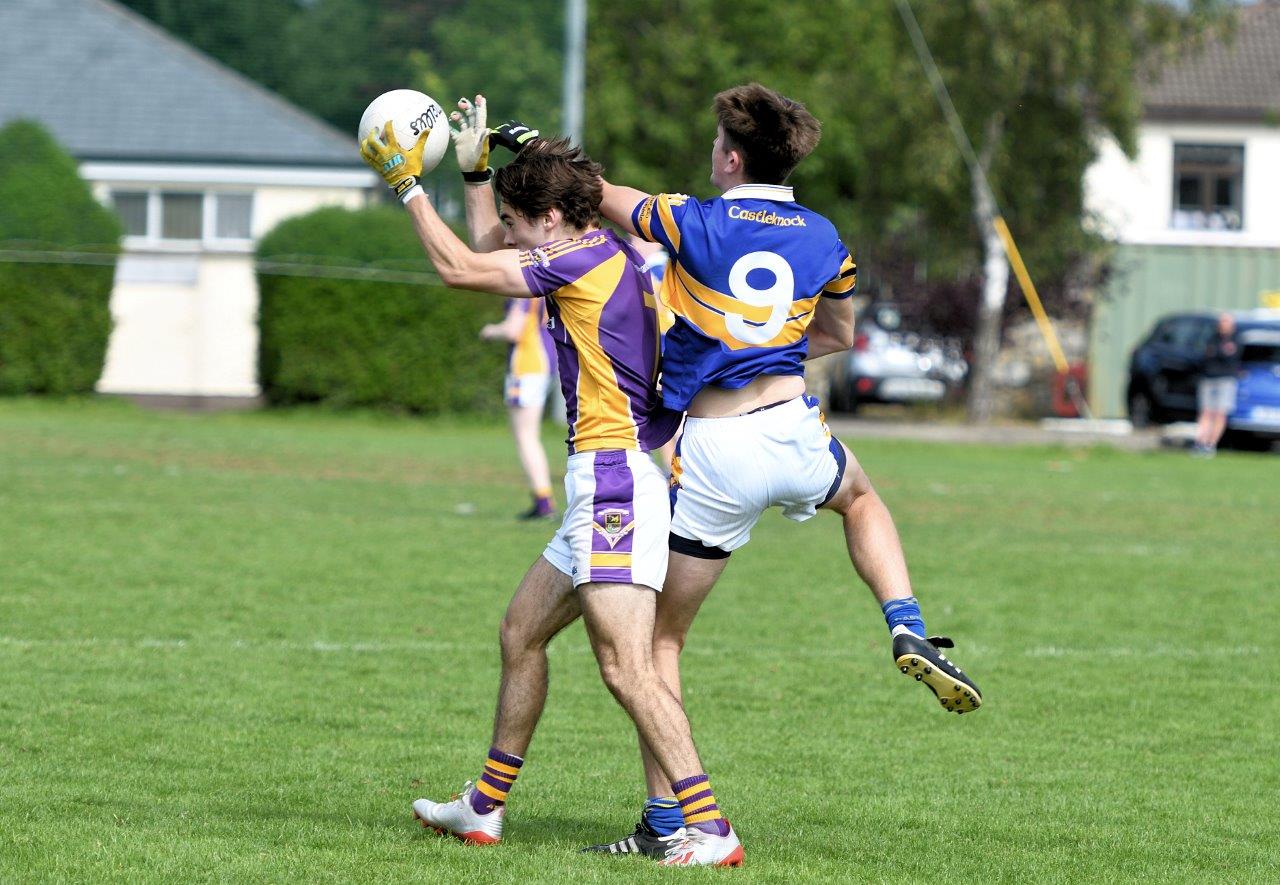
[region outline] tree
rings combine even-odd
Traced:
[[[412,60],[436,21],[459,6],[459,0],[207,0],[196,4],[185,0],[122,0],[122,2],[189,44],[345,131],[353,129],[367,103],[383,91],[407,86],[416,78]]]
[[[634,0],[627,4],[595,4],[590,27],[588,145],[619,181],[646,188],[706,194],[707,155],[715,126],[708,107],[716,91],[754,78],[803,101],[825,125],[822,144],[794,175],[803,202],[830,216],[854,247],[866,279],[903,294],[962,293],[978,334],[974,418],[987,414],[986,384],[1004,313],[1008,271],[990,225],[991,209],[979,194],[934,102],[892,0],[835,0],[807,8],[803,16],[765,0]],[[1140,110],[1139,75],[1146,61],[1201,28],[1223,4],[1214,0],[1194,0],[1186,10],[1155,0],[955,0],[919,5],[920,22],[1012,229],[1051,309],[1065,301],[1073,275],[1100,246],[1083,227],[1083,175],[1094,156],[1094,139],[1099,130],[1111,132],[1130,151]]]
[[[1185,14],[1158,0],[1044,0],[1031,4],[1014,0],[967,0],[944,4],[920,4],[924,29],[960,116],[975,143],[977,167],[966,171],[973,218],[982,250],[983,290],[979,305],[968,411],[970,421],[985,422],[991,417],[990,372],[997,355],[1010,269],[995,224],[1000,201],[1042,265],[1054,267],[1090,245],[1082,225],[1084,172],[1093,159],[1096,126],[1108,131],[1131,156],[1140,106],[1140,66],[1162,48],[1183,38],[1213,17],[1221,3],[1197,0]],[[1066,255],[1052,254],[1066,245]]]
[[[561,0],[531,0],[515,4],[504,0],[469,0],[464,7],[439,17],[431,26],[423,47],[414,51],[411,58],[412,82],[438,100],[450,112],[457,98],[484,92],[491,102],[492,126],[514,116],[548,132],[557,132],[560,125],[563,7]]]
[[[113,213],[98,203],[78,172],[75,162],[38,123],[18,120],[0,129],[0,243],[20,247],[25,243],[29,251],[66,250],[100,255],[90,264],[0,262],[0,394],[35,393],[62,394],[92,391],[102,372],[111,324],[109,305],[121,227]]]

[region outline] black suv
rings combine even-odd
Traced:
[[[1203,369],[1208,345],[1217,333],[1218,312],[1205,311],[1170,315],[1160,319],[1146,338],[1135,349],[1130,360],[1127,400],[1129,418],[1135,427],[1181,420],[1195,420],[1197,416],[1197,384]],[[1269,386],[1263,391],[1263,382],[1271,384],[1270,375],[1280,373],[1270,349],[1252,345],[1267,343],[1261,340],[1251,343],[1258,335],[1275,336],[1280,330],[1280,317],[1264,311],[1246,312],[1233,310],[1237,323],[1237,337],[1245,346],[1244,358],[1248,364],[1251,352],[1264,363],[1261,373],[1266,378],[1253,379],[1246,364],[1242,373],[1240,411],[1259,410],[1267,415],[1274,395]],[[1230,426],[1234,427],[1249,416],[1232,415]]]

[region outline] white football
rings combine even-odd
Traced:
[[[399,89],[384,93],[373,100],[364,111],[360,121],[357,140],[362,141],[374,129],[381,132],[388,120],[393,121],[397,140],[402,149],[409,149],[415,144],[423,131],[430,130],[423,152],[423,175],[427,174],[439,164],[450,143],[447,119],[442,108],[435,100],[421,92],[405,89]]]

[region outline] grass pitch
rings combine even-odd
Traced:
[[[304,413],[207,416],[144,413],[121,403],[0,401],[0,880],[174,880],[671,881],[1266,881],[1280,876],[1280,711],[1275,633],[1280,622],[1280,466],[1272,459],[1227,454],[1207,463],[1177,455],[860,442],[855,447],[897,518],[930,630],[957,638],[956,660],[976,677],[987,699],[983,711],[956,718],[894,669],[880,612],[851,572],[831,514],[800,527],[770,513],[731,565],[695,627],[686,658],[690,715],[718,796],[747,846],[742,871],[658,870],[644,860],[578,856],[577,847],[630,831],[642,794],[632,731],[601,684],[580,625],[553,643],[550,704],[511,802],[507,841],[496,849],[465,848],[411,824],[411,799],[446,796],[481,770],[499,671],[495,627],[513,587],[552,529],[510,519],[526,503],[504,427]]]

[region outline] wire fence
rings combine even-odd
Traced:
[[[255,269],[259,274],[429,286],[443,285],[439,275],[433,271],[416,267],[406,267],[403,261],[354,265],[334,262],[321,256],[299,255],[283,255],[254,261]],[[70,248],[51,248],[46,245],[10,241],[0,244],[0,263],[111,266],[121,257],[138,253],[122,253],[112,244],[85,244]],[[161,253],[168,257],[195,253]]]

